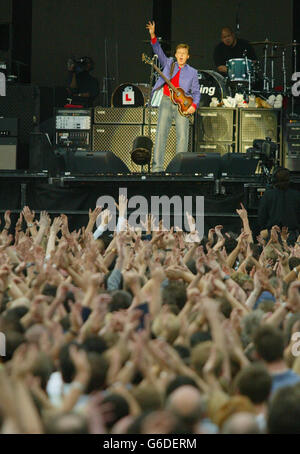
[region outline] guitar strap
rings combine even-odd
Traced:
[[[171,65],[170,72],[170,76],[169,78],[171,81],[174,70],[176,62],[175,63],[174,59]]]

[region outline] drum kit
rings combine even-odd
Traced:
[[[293,72],[296,72],[297,60],[297,48],[300,44],[296,42],[288,43],[283,43],[266,39],[263,41],[250,42],[251,46],[263,46],[263,55],[261,61],[254,61],[248,58],[245,53],[242,58],[231,59],[226,63],[227,71],[227,76],[225,77],[217,72],[208,70],[199,70],[198,73],[201,96],[200,106],[209,106],[213,96],[217,98],[221,101],[227,96],[233,96],[237,93],[241,93],[245,96],[255,95],[267,99],[270,95],[277,94],[281,94],[284,96],[291,96],[291,87],[287,87],[287,70],[286,59],[287,49],[291,47],[293,54]],[[281,58],[282,85],[279,90],[275,88],[275,60]],[[277,54],[277,50],[281,50],[281,55]]]

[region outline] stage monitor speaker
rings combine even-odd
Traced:
[[[218,108],[202,107],[197,109],[196,114],[196,140],[200,142],[217,142],[221,141],[230,142],[234,141],[234,124],[236,116],[236,109],[232,108]]]
[[[64,155],[66,171],[70,171],[72,173],[81,173],[93,174],[98,173],[121,174],[126,174],[130,173],[129,170],[122,160],[110,151],[100,151],[72,150],[64,150],[63,153]]]
[[[240,110],[239,133],[239,145],[240,143],[239,152],[244,154],[251,145],[252,147],[253,140],[258,139],[265,139],[266,137],[270,137],[272,141],[278,143],[278,126],[280,123],[280,111],[273,109],[254,109],[249,108]]]
[[[254,176],[257,167],[258,161],[257,159],[251,158],[248,159],[245,154],[241,153],[228,153],[223,155],[221,159],[221,177],[227,177]]]
[[[178,153],[170,163],[166,169],[166,173],[194,174],[197,174],[205,176],[211,175],[215,177],[219,177],[219,174],[221,163],[220,155],[217,153],[204,154],[192,153],[187,152],[185,153]]]
[[[0,140],[0,169],[3,170],[16,170],[17,148],[17,138],[15,137],[1,137]]]
[[[122,160],[128,169],[132,172],[141,172],[141,167],[135,164],[131,160],[131,153],[134,140],[139,136],[143,135],[142,126],[138,125],[116,125],[101,124],[93,126],[93,151],[112,151],[116,156]]]
[[[29,155],[29,171],[34,172],[48,171],[50,175],[55,175],[65,170],[64,165],[64,160],[60,156],[55,154],[47,134],[40,132],[33,132],[30,134]]]
[[[144,119],[144,111],[143,107],[136,107],[138,108],[130,107],[111,107],[113,108],[105,107],[98,106],[94,108],[94,123],[97,124],[142,124]]]

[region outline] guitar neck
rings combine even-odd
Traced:
[[[152,63],[154,68],[164,80],[167,84],[169,87],[170,88],[174,91],[176,91],[176,88],[175,87],[170,81],[157,66],[153,63]]]

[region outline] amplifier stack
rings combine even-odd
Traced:
[[[300,172],[300,121],[294,120],[289,120],[285,127],[284,141],[285,161],[285,166],[291,171],[295,171]]]
[[[148,110],[142,107],[124,108],[125,107],[110,108],[97,106],[94,111],[93,142],[93,151],[105,151],[110,150],[124,162],[131,172],[140,172],[142,168],[131,161],[131,155],[132,145],[135,138],[142,135],[149,136],[149,117]],[[176,132],[174,121],[170,131],[166,147],[164,166],[165,169],[174,157],[176,152]],[[150,137],[154,144],[157,130],[158,112],[157,107],[151,107]],[[193,129],[191,125],[190,129],[189,144],[188,151],[192,151],[193,143]]]

